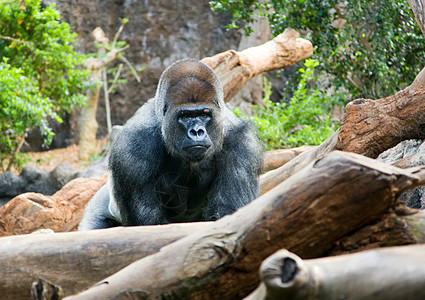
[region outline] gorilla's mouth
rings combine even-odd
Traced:
[[[185,149],[185,150],[198,149],[205,149],[205,150],[209,148],[209,146],[203,145],[192,145],[194,146],[190,146]]]
[[[211,147],[208,145],[192,145],[184,149],[185,155],[187,160],[188,159],[190,161],[197,161],[201,160],[205,157],[207,150]]]

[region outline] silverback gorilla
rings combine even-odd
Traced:
[[[249,123],[238,118],[226,107],[223,98],[223,92],[217,77],[211,68],[196,60],[187,59],[176,62],[166,69],[160,78],[155,97],[142,106],[125,125],[110,149],[109,166],[110,172],[108,183],[90,200],[78,230],[96,229],[117,226],[147,225],[208,220],[215,220],[233,212],[258,197],[258,176],[261,160],[260,147]]]

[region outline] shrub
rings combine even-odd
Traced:
[[[60,16],[52,4],[43,8],[38,0],[27,0],[25,1],[0,1],[0,55],[3,59],[0,68],[0,165],[3,169],[9,169],[13,163],[18,164],[17,156],[28,132],[38,126],[45,137],[45,145],[50,144],[53,133],[47,122],[47,118],[52,118],[61,123],[61,113],[70,111],[75,105],[84,104],[84,93],[88,86],[88,71],[77,68],[85,60],[86,56],[78,54],[73,50],[76,34],[72,33],[68,24],[60,21]]]
[[[305,62],[305,68],[300,68],[301,78],[294,94],[289,104],[283,103],[275,103],[270,100],[271,90],[271,83],[263,76],[264,100],[263,98],[264,107],[257,106],[253,106],[253,116],[248,116],[244,115],[236,108],[236,114],[245,118],[251,119],[255,123],[259,133],[260,139],[263,141],[265,150],[270,150],[282,148],[289,148],[304,145],[318,145],[332,133],[339,125],[337,122],[332,120],[331,110],[337,101],[326,95],[324,91],[314,87],[314,83],[318,81],[314,73],[319,62],[308,58]]]

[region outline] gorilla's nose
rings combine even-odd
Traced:
[[[206,135],[206,130],[204,126],[203,126],[196,125],[191,128],[189,128],[188,133],[188,137],[194,141],[201,141],[205,139]]]

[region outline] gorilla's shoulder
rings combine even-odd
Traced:
[[[142,106],[142,107],[138,109],[134,116],[127,121],[116,140],[111,146],[111,153],[115,152],[119,155],[126,154],[131,156],[135,156],[139,158],[144,158],[148,159],[154,156],[156,157],[165,150],[161,135],[161,123],[157,120],[154,109],[153,101],[149,101]]]
[[[142,127],[151,128],[159,125],[159,122],[156,116],[155,111],[155,106],[154,99],[150,99],[150,100],[140,107],[133,116],[128,120],[124,126],[124,129],[131,130],[135,130],[132,128],[144,128]]]
[[[251,122],[247,120],[238,119],[238,120],[234,122],[233,121],[231,125],[227,126],[224,137],[223,146],[228,147],[234,147],[243,144],[252,143],[255,136],[254,132],[254,128]]]

